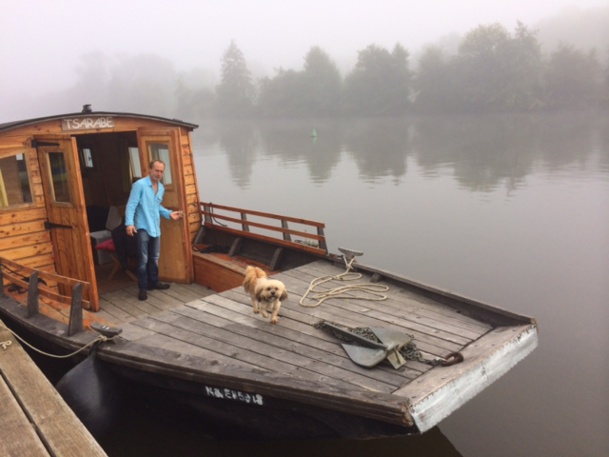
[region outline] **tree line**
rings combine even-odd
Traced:
[[[409,52],[399,43],[390,50],[374,44],[360,50],[354,67],[343,77],[336,64],[322,48],[314,46],[305,54],[303,70],[278,69],[273,76],[255,79],[248,68],[246,57],[235,42],[231,42],[222,57],[220,81],[213,87],[177,77],[170,62],[157,56],[147,55],[124,57],[123,62],[113,74],[108,68],[105,56],[94,53],[86,57],[81,72],[82,85],[75,85],[73,95],[89,93],[92,81],[97,83],[95,106],[106,106],[166,114],[171,105],[171,114],[186,118],[248,118],[252,117],[285,118],[332,116],[398,116],[410,114],[513,112],[572,109],[609,108],[609,64],[603,65],[595,49],[584,51],[567,44],[560,44],[549,56],[543,53],[535,32],[519,22],[511,33],[501,24],[481,25],[466,34],[455,53],[450,54],[438,46],[430,46],[423,51],[414,69]]]

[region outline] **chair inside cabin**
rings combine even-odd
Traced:
[[[137,259],[137,243],[135,237],[127,237],[124,221],[117,206],[111,206],[107,211],[104,227],[100,228],[100,224],[101,216],[104,212],[104,208],[96,207],[91,207],[87,208],[92,241],[94,248],[94,256],[98,265],[109,263],[114,264],[109,274],[108,280],[112,280],[119,271],[123,271],[131,280],[137,281],[136,277],[129,269],[129,259]]]

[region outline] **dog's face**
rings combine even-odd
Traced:
[[[269,279],[263,279],[257,284],[255,294],[258,301],[271,302],[277,300],[281,301],[286,299],[288,295],[285,286],[281,281]]]

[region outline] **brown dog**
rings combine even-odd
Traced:
[[[268,312],[272,310],[271,323],[276,324],[278,321],[278,315],[281,305],[281,301],[287,299],[288,295],[284,284],[280,280],[269,279],[266,273],[261,268],[252,266],[247,266],[245,272],[245,277],[243,283],[244,289],[250,296],[252,301],[253,311],[256,315],[261,312],[266,319],[268,316]]]

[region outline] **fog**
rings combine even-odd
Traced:
[[[212,86],[218,82],[222,55],[233,39],[240,48],[254,77],[272,76],[277,69],[302,69],[304,55],[313,46],[318,46],[328,53],[343,72],[349,71],[357,59],[357,53],[372,43],[390,49],[398,42],[408,50],[415,66],[417,53],[427,44],[449,42],[479,25],[499,22],[512,31],[518,20],[535,29],[554,17],[566,18],[562,29],[569,40],[585,39],[583,46],[602,44],[599,54],[605,59],[609,46],[608,36],[600,36],[602,28],[578,28],[576,19],[570,27],[568,20],[599,8],[609,8],[609,0],[452,0],[407,1],[393,0],[360,0],[356,2],[345,0],[310,0],[305,2],[225,0],[221,1],[203,0],[108,0],[101,2],[83,2],[75,0],[23,0],[3,2],[0,18],[0,122],[59,113],[64,106],[54,106],[45,95],[64,92],[75,84],[87,61],[84,56],[97,52],[100,57],[118,58],[122,61],[147,53],[170,61],[175,71],[185,75],[195,75],[200,83]],[[70,111],[76,111],[89,100],[80,100]],[[546,41],[559,40],[544,29]],[[114,110],[113,106],[93,106],[99,110]]]

